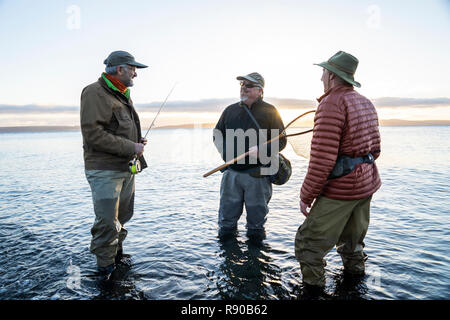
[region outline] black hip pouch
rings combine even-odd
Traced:
[[[347,155],[341,155],[337,157],[336,163],[333,169],[328,177],[328,180],[338,178],[346,175],[352,172],[355,168],[355,166],[361,163],[374,163],[374,157],[370,152],[368,155],[361,157],[357,157],[353,158]]]

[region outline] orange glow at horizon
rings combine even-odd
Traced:
[[[0,114],[0,127],[15,126],[79,126],[79,112],[61,112],[59,113],[34,113]],[[445,107],[422,108],[416,108],[398,107],[396,108],[382,107],[377,108],[378,115],[380,120],[399,120],[418,121],[441,120],[450,121],[450,107],[444,106]],[[178,125],[216,124],[221,114],[220,112],[161,112],[155,123],[155,127]],[[278,110],[282,118],[285,125],[301,114],[314,108],[307,109],[303,108],[295,109],[287,109],[279,108]],[[139,112],[142,128],[148,128],[155,116],[157,112]],[[313,120],[313,114],[305,117]],[[305,124],[305,126],[310,126],[311,122]]]

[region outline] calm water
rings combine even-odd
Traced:
[[[289,145],[284,153],[293,163],[294,171],[291,180],[285,186],[275,186],[266,228],[267,238],[261,247],[249,243],[245,234],[245,212],[239,225],[240,232],[236,240],[221,244],[217,238],[217,213],[221,173],[217,173],[205,179],[202,174],[222,163],[211,140],[211,130],[201,129],[153,130],[145,154],[150,167],[137,176],[135,215],[127,225],[129,233],[123,249],[132,256],[132,267],[120,267],[110,287],[97,284],[95,258],[89,251],[90,231],[94,218],[90,189],[84,175],[80,132],[0,134],[0,299],[279,299],[295,299],[300,291],[301,275],[294,254],[294,238],[297,229],[304,219],[298,209],[298,194],[307,164],[306,160],[296,156]],[[351,283],[343,277],[340,258],[334,249],[327,256],[327,293],[341,299],[450,299],[450,203],[449,192],[450,170],[450,127],[382,127],[382,155],[378,162],[384,186],[373,196],[370,227],[366,238],[367,274],[361,281]]]

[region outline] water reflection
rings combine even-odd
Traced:
[[[146,299],[145,294],[143,291],[137,289],[135,282],[137,275],[134,273],[132,264],[123,264],[121,263],[116,265],[116,269],[113,273],[111,277],[108,281],[101,281],[98,275],[94,275],[95,285],[98,291],[97,295],[92,298],[95,300],[102,300],[113,299],[130,300],[128,299],[137,300],[141,300]]]
[[[293,295],[299,300],[363,300],[367,299],[368,287],[366,283],[368,276],[366,275],[353,275],[342,271],[332,276],[328,285],[324,289],[314,286],[310,286],[302,283],[294,286],[293,291]]]
[[[219,275],[216,283],[219,295],[221,299],[269,299],[286,297],[287,293],[283,288],[281,284],[281,270],[274,262],[270,256],[271,247],[266,243],[261,241],[248,240],[244,242],[235,237],[222,240],[218,239],[221,252],[220,256],[223,260],[219,268]]]
[[[366,299],[365,297],[368,292],[368,288],[366,284],[366,280],[367,276],[363,275],[355,275],[349,274],[345,272],[341,272],[341,273],[334,276],[334,291],[332,295],[334,299],[345,300],[359,300]]]
[[[204,143],[186,131],[155,130],[148,153],[150,168],[138,178],[137,188],[141,196],[129,238],[134,258],[131,268],[120,273],[110,287],[99,289],[97,285],[95,256],[89,252],[90,230],[93,220],[92,200],[84,174],[80,133],[2,134],[0,140],[0,165],[8,170],[0,171],[0,299],[113,299],[295,299],[302,287],[300,269],[294,255],[293,240],[298,227],[298,189],[304,177],[305,161],[296,156],[289,145],[285,154],[292,162],[294,170],[288,185],[280,186],[271,201],[271,211],[283,214],[270,216],[267,222],[268,239],[259,247],[247,242],[245,235],[238,236],[230,243],[217,244],[213,234],[216,219],[209,214],[217,211],[220,174],[204,179],[200,175],[220,163],[208,128],[201,135]],[[348,278],[339,270],[342,266],[339,255],[334,251],[327,258],[327,293],[334,299],[447,299],[450,280],[449,236],[450,232],[448,182],[450,178],[448,142],[450,138],[450,127],[383,128],[384,153],[378,162],[383,182],[382,188],[374,196],[370,229],[367,236],[367,247],[374,259],[369,261],[367,275],[358,281]],[[186,154],[194,143],[204,149],[205,155]],[[60,159],[58,168],[45,165],[54,161]],[[182,155],[177,158],[166,153],[173,150]],[[48,146],[58,144],[57,156]],[[426,203],[422,201],[424,190],[428,190]],[[20,155],[16,151],[18,143],[22,146]]]

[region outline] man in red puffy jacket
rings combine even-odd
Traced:
[[[319,64],[323,69],[322,79],[325,94],[318,99],[320,103],[315,114],[314,126],[309,165],[300,193],[300,210],[307,217],[297,232],[295,242],[295,253],[300,265],[305,287],[320,289],[325,286],[325,256],[335,245],[342,258],[345,273],[364,275],[366,255],[363,251],[364,240],[369,224],[370,203],[372,196],[382,185],[375,161],[380,154],[380,139],[377,111],[369,100],[354,90],[353,86],[360,87],[353,77],[359,61],[350,54],[340,51],[327,61]]]

